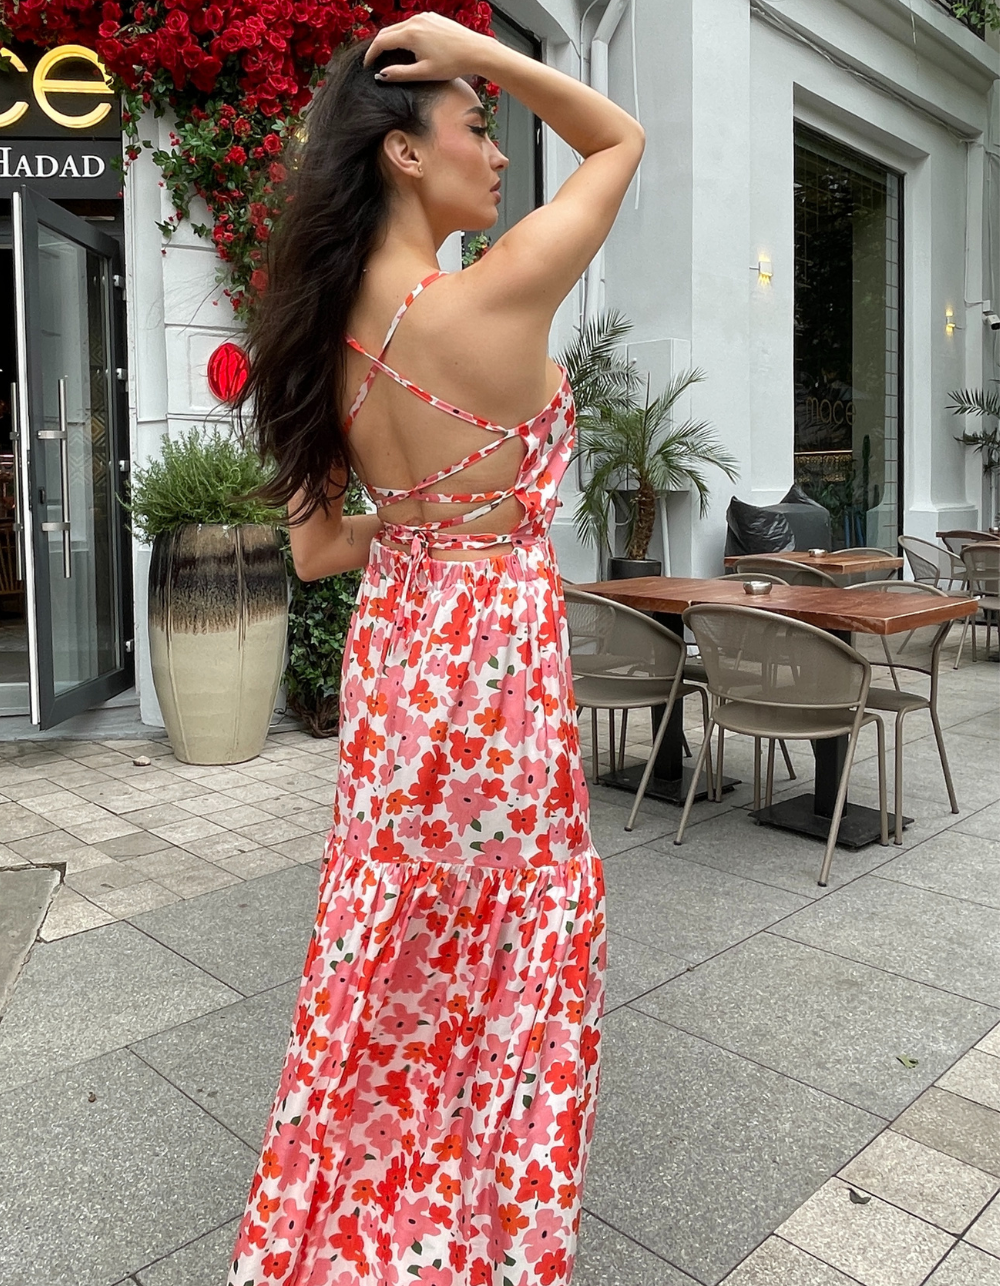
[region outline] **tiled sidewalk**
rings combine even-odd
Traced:
[[[610,953],[604,1072],[575,1286],[920,1286],[1000,1286],[1000,991],[1000,774],[998,770],[997,666],[985,662],[942,674],[942,711],[962,813],[951,815],[925,718],[910,717],[907,809],[917,817],[903,847],[836,853],[830,888],[816,887],[820,846],[752,825],[745,783],[720,805],[699,805],[683,847],[673,845],[679,811],[650,801],[631,835],[623,831],[628,798],[599,786],[593,793],[593,835],[606,860]],[[0,1027],[0,1286],[220,1286],[277,1076],[316,896],[316,873],[332,797],[335,745],[289,731],[272,736],[262,758],[230,770],[181,766],[161,741],[0,743],[0,867],[64,862],[66,875]],[[859,762],[851,798],[872,800],[873,761]],[[727,747],[727,771],[749,778],[749,745]],[[792,748],[800,777],[809,772],[809,752]],[[634,752],[648,733],[636,719]]]

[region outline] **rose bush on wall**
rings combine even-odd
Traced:
[[[213,240],[223,263],[220,272],[235,308],[242,313],[266,284],[263,248],[279,206],[283,168],[280,158],[286,137],[295,130],[327,61],[338,46],[418,12],[432,10],[486,33],[492,14],[485,0],[371,0],[353,4],[343,0],[144,0],[133,3],[93,0],[0,0],[0,37],[44,47],[76,42],[96,49],[124,100],[123,121],[128,138],[127,157],[135,160],[140,150],[138,123],[143,111],[173,111],[177,122],[170,149],[154,153],[176,212],[161,228],[167,237],[188,214],[194,194],[205,200],[213,222],[195,229]]]

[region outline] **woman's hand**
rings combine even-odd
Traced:
[[[366,54],[365,65],[371,65],[381,55],[394,49],[411,50],[417,60],[411,64],[393,64],[374,74],[383,81],[445,81],[480,72],[480,63],[495,42],[491,38],[480,35],[454,21],[433,13],[423,13],[382,29],[375,37]]]

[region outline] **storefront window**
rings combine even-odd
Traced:
[[[502,176],[501,197],[497,223],[487,233],[490,245],[543,201],[541,138],[541,121],[510,94],[501,93],[497,115],[497,144],[511,163]],[[494,8],[491,28],[502,43],[532,58],[541,58],[541,44],[526,30],[505,17]],[[464,240],[466,250],[474,242],[475,234],[467,234]]]
[[[865,545],[894,549],[900,528],[901,472],[900,330],[901,326],[901,177],[820,134],[800,128],[795,133],[795,474],[798,485],[830,511],[834,547]]]

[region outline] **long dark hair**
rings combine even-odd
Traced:
[[[348,471],[351,462],[341,413],[348,319],[359,292],[366,261],[379,242],[388,217],[391,188],[382,160],[382,141],[394,128],[419,136],[430,129],[430,103],[446,86],[446,82],[379,83],[373,75],[385,65],[414,62],[412,52],[391,50],[366,67],[363,62],[370,40],[341,50],[328,65],[324,81],[310,104],[305,123],[307,141],[288,154],[287,202],[269,246],[267,286],[249,327],[250,375],[240,397],[240,412],[248,410],[253,438],[263,459],[274,463],[274,476],[260,493],[269,502],[285,506],[300,489],[306,501],[289,517],[302,522],[319,508],[327,509],[330,471]]]

